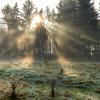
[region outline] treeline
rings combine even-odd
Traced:
[[[63,54],[69,56],[67,55],[76,56],[74,57],[78,56],[78,54],[82,56],[81,54],[83,51],[78,51],[80,50],[75,47],[78,46],[78,48],[84,48],[84,53],[86,51],[87,51],[86,45],[89,45],[90,47],[98,42],[99,44],[100,36],[100,25],[99,14],[95,8],[94,6],[94,2],[90,0],[60,0],[60,2],[57,7],[58,11],[57,18],[56,20],[59,24],[63,26],[62,30],[63,30],[65,34],[64,34],[62,39],[62,43],[59,48],[62,53],[63,51]],[[98,48],[99,52],[99,56],[100,54],[100,48]],[[59,39],[62,37],[59,35],[58,39]],[[87,56],[87,53],[85,53],[83,55]],[[91,49],[95,49],[95,45],[94,47]],[[88,56],[89,54],[91,52],[88,52]],[[90,48],[89,51],[91,51]],[[63,33],[62,31],[61,33]],[[58,32],[59,34],[59,31]]]
[[[95,8],[94,7],[94,2],[90,0],[66,0],[68,1],[64,0],[64,1],[61,0],[58,6],[57,7],[59,11],[58,15],[59,17],[58,21],[66,24],[69,25],[73,26],[76,30],[80,30],[79,31],[90,35],[91,36],[97,37],[98,39],[98,35],[100,36],[99,32],[98,34],[96,34],[99,30],[99,24],[98,15],[99,15]]]
[[[30,28],[33,18],[36,14],[39,14],[41,17],[44,12],[46,15],[49,23],[50,22],[53,24],[48,25],[49,29],[48,31],[51,32],[52,36],[55,41],[57,46],[56,47],[63,55],[67,55],[67,57],[70,53],[71,55],[79,53],[80,55],[80,53],[76,47],[76,45],[87,45],[87,41],[92,41],[90,44],[91,46],[94,40],[95,41],[97,42],[100,38],[100,20],[98,20],[98,13],[94,7],[94,2],[93,2],[90,0],[60,0],[60,1],[56,8],[58,9],[58,13],[57,14],[53,8],[52,12],[51,10],[48,6],[45,11],[45,13],[43,9],[39,10],[38,11],[34,4],[34,1],[26,0],[21,10],[18,8],[18,4],[16,2],[13,8],[9,5],[7,5],[2,9],[3,19],[7,26],[7,31],[5,31],[3,27],[3,29],[0,29],[0,37],[1,35],[0,41],[0,45],[1,51],[6,53],[7,54],[11,54],[9,53],[10,51],[12,55],[13,51],[15,55],[18,55],[20,50],[21,55],[22,53],[23,55],[23,50],[27,51],[25,52],[29,52],[33,50],[33,34],[38,32],[33,32]],[[16,43],[17,40],[17,45]]]
[[[28,0],[23,4],[23,6],[21,10],[18,8],[18,4],[16,3],[12,8],[8,3],[2,10],[3,18],[2,18],[4,23],[6,24],[2,26],[4,27],[1,27],[0,30],[0,50],[1,54],[0,52],[0,57],[6,57],[15,56],[13,57],[17,56],[21,56],[20,55],[22,56],[30,53],[32,54],[33,42],[33,34],[31,30],[30,32],[30,26],[32,21],[35,14],[40,13],[40,11],[37,11],[37,10],[34,5],[32,1]],[[6,25],[6,30],[5,28]]]
[[[19,4],[15,3],[14,7],[11,7],[9,4],[7,5],[2,9],[3,19],[7,25],[8,29],[8,32],[11,33],[11,32],[14,33],[19,33],[21,31],[26,31],[24,30],[29,29],[32,19],[32,18],[33,9],[35,13],[36,9],[35,9],[33,4],[32,1],[28,0],[26,2],[25,0],[25,3],[24,3],[22,8],[22,12],[19,10],[18,5]]]
[[[1,57],[3,56],[1,55],[5,55],[9,57],[12,56],[17,56],[21,55],[21,56],[25,55],[30,54],[32,55],[34,50],[34,34],[38,33],[39,29],[38,28],[36,29],[31,29],[31,25],[33,20],[35,20],[34,17],[36,17],[38,15],[42,18],[43,18],[43,14],[45,13],[47,17],[48,20],[51,20],[55,13],[54,9],[51,11],[48,6],[45,10],[45,11],[41,8],[39,11],[38,8],[35,7],[34,2],[33,2],[30,0],[26,0],[24,4],[23,5],[22,9],[18,8],[18,4],[17,3],[12,7],[8,4],[2,9],[3,19],[2,17],[3,21],[7,27],[5,31],[5,28],[4,27],[0,29],[0,37],[1,35],[0,39],[1,39],[0,45]],[[40,28],[44,30],[45,26],[43,24],[43,28]],[[46,38],[42,36],[41,37],[43,41],[43,38]],[[36,20],[38,20],[37,18]],[[39,26],[38,24],[37,26]],[[36,31],[33,31],[34,30]]]

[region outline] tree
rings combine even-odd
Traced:
[[[64,15],[63,9],[64,11],[64,6],[62,0],[60,0],[59,4],[58,4],[57,8],[59,12],[58,13],[58,20],[61,20]]]
[[[58,19],[59,21],[67,24],[71,24],[75,23],[76,15],[76,0],[69,0],[66,2],[67,1],[63,1],[61,0],[58,5],[57,8],[59,12],[58,13]]]
[[[12,23],[11,22],[12,18],[11,20],[12,16],[11,17],[12,13],[12,7],[11,9],[10,5],[7,5],[2,9],[3,17],[4,15],[3,19],[6,23],[8,27],[8,32],[12,27]]]
[[[47,5],[46,10],[46,14],[49,21],[50,19],[50,9]]]
[[[46,28],[42,26],[41,26],[38,32],[37,31],[37,35],[36,38],[37,36],[35,43],[36,52],[36,56],[43,60],[45,60],[45,53],[46,49],[49,49],[44,47],[47,47],[45,46],[48,41],[48,37]]]
[[[78,13],[78,23],[79,25],[77,26],[81,26],[82,31],[87,30],[85,31],[96,32],[97,30],[97,13],[95,9],[94,8],[94,3],[90,1],[92,0],[78,0],[78,11],[77,9]],[[95,35],[94,33],[93,35]]]
[[[19,11],[17,3],[15,3],[14,7],[11,8],[10,5],[6,5],[2,10],[2,12],[4,16],[3,18],[6,23],[8,27],[8,30],[11,34],[11,32],[16,33],[18,32],[18,27],[20,23],[19,15]]]
[[[32,14],[34,7],[33,3],[31,2],[33,1],[28,0],[24,2],[26,3],[23,4],[23,15],[22,16],[24,20],[24,25],[26,30],[29,30],[32,19]]]
[[[12,26],[15,30],[16,34],[19,30],[20,21],[19,10],[19,9],[17,4],[16,2],[13,8],[12,15],[12,22],[13,26]]]
[[[63,34],[63,38],[64,38],[60,45],[58,43],[59,49],[59,51],[62,52],[63,55],[65,56],[69,56],[74,54],[75,52],[74,43],[76,43],[78,41],[79,37],[79,32],[77,32],[78,29],[77,24],[79,19],[78,18],[78,13],[77,11],[78,7],[77,9],[78,3],[77,5],[77,0],[65,0],[63,1],[61,0],[57,7],[58,11],[58,13],[57,22],[61,23],[60,26],[62,25],[63,29],[62,27],[61,31]],[[59,36],[59,31],[57,31],[57,32]]]

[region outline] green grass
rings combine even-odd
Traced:
[[[16,61],[0,61],[0,91],[3,91],[5,95],[7,93],[9,94],[10,88],[9,90],[10,85],[7,79],[11,74],[19,75],[20,76],[24,76],[23,80],[20,83],[17,87],[17,92],[16,90],[19,99],[18,100],[100,100],[100,93],[96,93],[95,91],[96,89],[100,89],[100,65],[99,63],[81,62],[72,62],[68,64],[64,65],[61,65],[56,62],[50,62],[46,65],[42,65],[42,63],[41,62],[35,63],[30,67],[28,69],[28,65],[27,62],[23,63],[20,63]],[[50,91],[51,89],[48,80],[53,79],[51,78],[56,78],[57,80],[57,84],[55,88],[56,93],[56,97],[53,99],[50,96]],[[64,70],[64,75],[62,76],[59,75],[60,71],[62,67]],[[80,81],[82,86],[80,87],[75,85],[80,83]],[[85,83],[90,82],[91,82],[89,85]],[[25,67],[24,69],[24,66],[27,66],[27,68]],[[1,97],[0,100],[3,100]],[[6,100],[8,100],[7,98],[6,96]]]

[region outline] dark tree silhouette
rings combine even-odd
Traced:
[[[50,9],[47,5],[46,9],[46,13],[48,20],[50,20],[51,12],[50,14]]]
[[[96,32],[97,30],[97,13],[95,9],[94,8],[94,3],[90,1],[92,0],[78,0],[78,8],[77,12],[78,10],[78,15],[76,16],[80,17],[78,19],[79,26],[81,26],[82,31],[85,30],[92,32]],[[95,33],[94,33],[90,35],[95,35]]]
[[[71,24],[75,23],[76,17],[76,1],[74,0],[63,1],[61,0],[58,5],[57,8],[59,12],[58,13],[58,21],[68,24]]]

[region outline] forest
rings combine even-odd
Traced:
[[[99,5],[99,10],[96,9],[95,4],[93,0],[55,0],[55,2],[51,0],[37,0],[39,5],[38,8],[34,0],[25,0],[21,7],[18,2],[14,2],[13,6],[9,3],[4,5],[0,11],[0,100],[100,100],[100,2]]]

